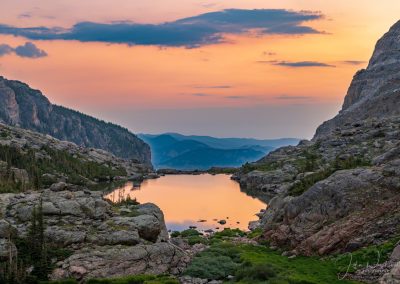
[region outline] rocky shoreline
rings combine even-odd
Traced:
[[[185,256],[183,252],[170,242],[162,211],[155,204],[133,204],[113,205],[103,199],[101,192],[93,192],[81,187],[62,183],[58,183],[43,191],[0,195],[1,213],[2,218],[0,229],[0,257],[7,257],[10,251],[16,252],[16,247],[12,240],[16,237],[24,239],[28,237],[34,208],[42,207],[44,227],[44,234],[49,245],[70,250],[72,254],[65,259],[57,261],[56,267],[50,275],[52,280],[71,278],[79,280],[90,278],[112,277],[135,274],[160,274],[167,273],[176,274],[182,271],[185,264]]]

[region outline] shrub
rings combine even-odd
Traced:
[[[264,281],[268,280],[277,276],[276,268],[275,268],[271,265],[267,263],[265,264],[260,264],[252,265],[251,263],[247,262],[242,265],[237,271],[235,275],[236,280],[253,281]]]
[[[171,233],[171,237],[174,238],[178,237],[182,234],[178,231],[174,231]]]
[[[192,236],[198,236],[203,234],[194,229],[188,229],[183,231],[179,234],[184,238]]]

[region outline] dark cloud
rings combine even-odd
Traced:
[[[34,58],[38,58],[47,56],[46,52],[40,49],[34,44],[30,42],[27,42],[23,45],[21,45],[14,48],[7,44],[0,44],[0,56],[6,55],[7,54],[14,53],[18,56],[23,57]]]
[[[15,48],[15,52],[18,56],[22,57],[35,58],[46,57],[47,55],[47,53],[43,50],[39,49],[36,45],[30,42],[26,42],[25,45],[22,45]]]
[[[8,54],[13,52],[15,50],[12,47],[6,44],[0,44],[0,57]]]
[[[341,63],[351,65],[361,65],[366,63],[366,61],[349,60],[348,60],[344,61],[341,61]]]
[[[312,28],[304,25],[305,22],[322,19],[323,15],[319,13],[307,11],[292,11],[280,9],[262,9],[254,10],[230,9],[221,11],[207,13],[170,22],[159,24],[141,24],[128,22],[103,24],[105,23],[83,22],[78,23],[70,29],[39,27],[22,28],[5,25],[0,25],[0,34],[9,34],[35,40],[77,40],[83,42],[94,42],[123,43],[135,45],[151,45],[196,47],[204,45],[224,42],[224,34],[240,34],[255,30],[260,35],[276,34],[291,35],[322,33]]]
[[[309,67],[335,67],[335,66],[330,64],[321,62],[313,61],[298,61],[294,62],[286,61],[279,61],[273,60],[271,61],[258,61],[258,63],[265,63],[274,65],[279,66],[296,68]]]

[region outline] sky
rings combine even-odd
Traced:
[[[400,17],[400,4],[399,0],[340,0],[336,1],[304,0],[222,0],[218,1],[180,0],[151,0],[147,1],[125,0],[1,0],[0,19],[0,76],[25,82],[35,89],[40,89],[53,103],[63,105],[124,126],[136,133],[155,133],[174,132],[222,137],[244,137],[267,138],[290,137],[311,138],[319,123],[334,116],[340,108],[352,77],[356,71],[366,67],[376,42]]]

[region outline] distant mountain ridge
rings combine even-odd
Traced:
[[[149,144],[152,150],[153,157],[152,162],[156,168],[171,168],[181,170],[205,170],[214,167],[237,167],[242,165],[247,162],[251,162],[256,161],[275,148],[280,145],[291,145],[299,143],[299,139],[291,139],[261,140],[246,138],[218,138],[207,136],[194,136],[196,135],[187,136],[175,133],[168,133],[159,135],[143,134],[137,135]]]
[[[150,147],[127,129],[117,125],[99,120],[95,118],[64,107],[51,104],[49,100],[38,90],[34,90],[26,84],[19,81],[8,80],[0,76],[0,121],[10,125],[28,129],[53,136],[58,139],[73,142],[80,146],[102,149],[112,153],[117,156],[122,158],[131,159],[150,165],[151,161],[151,156]]]

